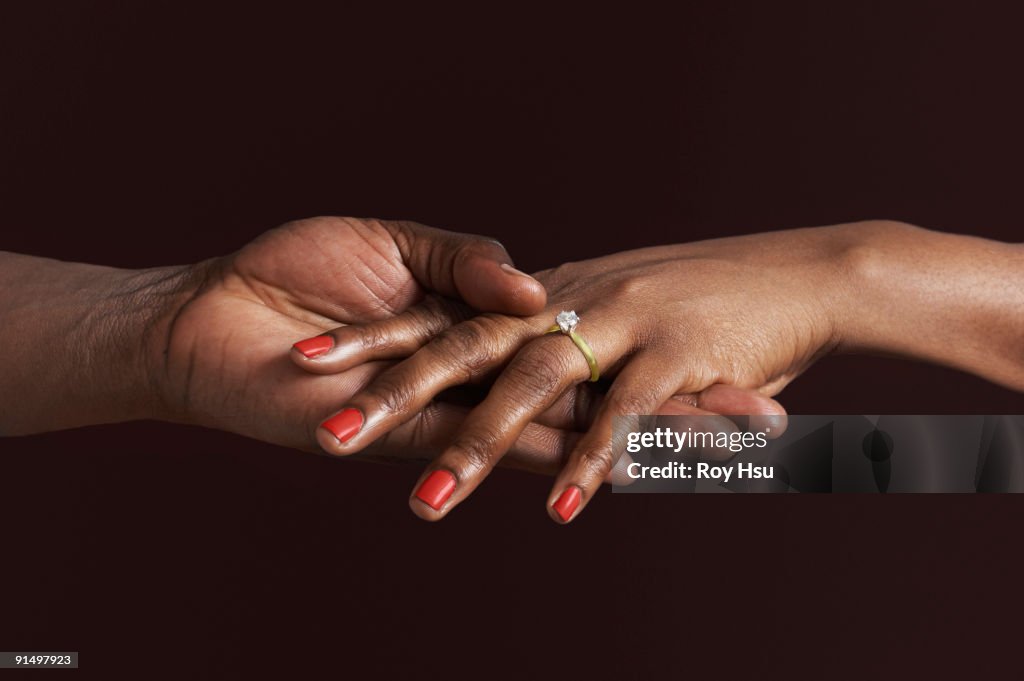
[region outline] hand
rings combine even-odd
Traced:
[[[166,354],[157,352],[166,410],[163,417],[232,431],[254,438],[311,451],[320,451],[315,434],[323,419],[393,363],[387,359],[404,356],[440,332],[474,313],[456,297],[478,309],[530,315],[545,305],[545,290],[536,280],[511,268],[509,256],[496,241],[443,231],[415,224],[321,217],[291,223],[266,234],[233,255],[197,266],[191,275],[193,294],[175,312],[167,334]],[[525,426],[513,450],[513,466],[552,474],[564,458],[565,446],[575,441],[574,425],[594,399],[579,401],[575,394],[537,416],[536,422]],[[367,453],[377,459],[428,459],[450,441],[469,409],[436,401],[425,405]],[[776,415],[783,410],[775,402],[727,390],[689,398],[692,409],[722,410],[753,409]],[[372,338],[348,325],[376,321],[375,329],[390,329],[400,318],[402,331]],[[331,374],[311,375],[295,370],[285,350],[298,338],[308,339],[291,350],[291,360],[323,373],[318,367],[335,365]]]
[[[470,308],[455,298],[480,308],[522,314],[542,310],[546,293],[537,281],[511,268],[507,252],[495,241],[406,223],[320,217],[291,223],[264,235],[235,254],[190,266],[127,270],[0,253],[0,313],[9,323],[0,335],[0,358],[10,389],[0,396],[0,433],[23,434],[96,423],[151,418],[200,423],[296,447],[317,448],[311,434],[319,418],[307,425],[302,417],[316,413],[318,400],[331,404],[342,395],[347,396],[388,364],[379,361],[327,379],[315,379],[293,370],[282,351],[299,335],[316,333],[339,324],[387,319],[413,304],[434,303],[431,323],[447,325],[470,315]],[[415,324],[407,324],[409,338],[428,331]]]
[[[511,259],[497,242],[479,237],[447,232],[410,223],[334,218],[319,218],[294,222],[265,234],[235,254],[195,266],[188,275],[191,294],[185,303],[175,308],[165,342],[154,354],[168,418],[228,430],[276,444],[318,451],[312,432],[332,406],[352,395],[388,365],[385,361],[362,362],[332,376],[309,376],[296,371],[282,351],[299,338],[315,336],[336,325],[386,320],[415,304],[429,307],[434,314],[422,324],[407,324],[407,338],[437,330],[469,316],[470,308],[431,293],[464,300],[475,308],[522,314],[537,312],[545,305],[545,291],[537,281],[510,268]],[[422,434],[416,423],[407,432]],[[395,438],[408,446],[408,438]]]
[[[549,303],[544,313],[522,319],[486,313],[448,329],[403,363],[385,372],[347,403],[339,414],[357,425],[340,433],[331,419],[318,434],[323,449],[341,454],[355,453],[420,410],[443,389],[478,379],[504,365],[487,398],[469,415],[450,447],[428,468],[420,482],[439,494],[413,493],[409,504],[422,518],[439,520],[474,490],[525,428],[572,386],[588,379],[590,370],[580,350],[562,334],[546,335],[557,311],[575,309],[583,319],[578,332],[591,344],[605,378],[615,378],[588,432],[575,446],[551,493],[547,506],[553,519],[566,522],[582,509],[615,464],[621,450],[612,439],[614,419],[653,413],[675,394],[698,394],[718,384],[774,395],[837,342],[837,300],[848,294],[837,275],[835,233],[817,230],[794,231],[627,252],[559,267],[536,275],[548,287]],[[385,340],[402,327],[397,319],[348,332]],[[372,351],[359,360],[373,359]]]

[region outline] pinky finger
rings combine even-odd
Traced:
[[[788,424],[787,412],[779,402],[753,389],[741,388],[725,384],[715,384],[695,395],[675,395],[656,412],[660,415],[690,415],[700,413],[713,413],[729,417],[743,430],[749,432],[765,432],[769,440],[779,438],[785,431]]]

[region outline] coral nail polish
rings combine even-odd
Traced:
[[[569,520],[579,505],[581,498],[581,491],[577,486],[572,486],[565,489],[553,505],[554,509],[565,523]]]
[[[416,492],[415,496],[435,510],[439,510],[455,490],[456,484],[455,478],[450,472],[443,470],[436,470],[427,477]]]
[[[333,346],[333,340],[330,336],[324,335],[319,336],[300,341],[292,346],[307,358],[313,358],[324,354],[330,350]]]
[[[363,415],[356,409],[349,408],[342,411],[322,423],[321,427],[329,431],[342,443],[346,442],[359,432],[363,424]]]

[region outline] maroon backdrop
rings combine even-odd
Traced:
[[[1023,156],[1020,15],[937,3],[727,3],[689,1],[670,15],[486,7],[442,14],[433,9],[207,7],[169,3],[35,3],[0,10],[0,249],[129,267],[188,262],[227,252],[286,219],[320,214],[398,217],[499,237],[525,270],[636,246],[875,217],[900,219],[938,229],[1021,241],[1020,160]],[[1021,606],[1020,497],[602,497],[571,528],[552,525],[542,508],[549,480],[505,471],[443,523],[429,526],[410,515],[404,501],[418,471],[332,461],[200,429],[143,423],[0,441],[1,649],[80,650],[84,674],[102,678],[248,678],[267,669],[299,679],[321,674],[497,678],[661,678],[682,673],[865,678],[990,670],[1016,658],[1017,631],[996,624]],[[1024,396],[952,371],[892,360],[841,358],[825,360],[780,397],[793,413],[1024,413]]]

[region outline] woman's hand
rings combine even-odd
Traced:
[[[403,422],[443,389],[477,379],[503,367],[488,397],[468,416],[450,447],[425,471],[409,500],[414,513],[431,520],[441,519],[476,488],[528,424],[571,386],[587,380],[591,372],[582,352],[566,337],[546,334],[558,310],[576,310],[583,319],[577,332],[591,344],[603,377],[614,379],[588,433],[575,445],[550,494],[547,507],[553,520],[567,522],[580,512],[618,458],[625,416],[653,413],[672,394],[696,394],[721,384],[773,396],[822,355],[834,350],[882,352],[935,361],[972,372],[1019,390],[1024,384],[1024,253],[1021,246],[929,231],[899,223],[880,221],[770,233],[634,251],[567,265],[537,275],[550,292],[544,313],[520,319],[487,313],[450,328],[404,362],[383,373],[324,424],[317,435],[324,449],[340,454],[354,453]],[[400,319],[353,333],[384,341],[402,327]],[[362,355],[365,361],[381,350],[376,348]]]
[[[166,354],[157,360],[166,410],[172,419],[215,427],[286,446],[319,451],[314,435],[316,426],[337,402],[356,393],[389,365],[388,358],[401,355],[406,344],[432,335],[472,314],[470,307],[514,314],[533,314],[545,306],[545,291],[537,281],[511,268],[511,261],[500,243],[481,237],[442,231],[411,223],[343,218],[318,218],[293,222],[265,234],[235,254],[193,267],[190,298],[176,310],[166,336]],[[318,335],[337,326],[391,319],[411,307],[432,310],[430,317],[407,313],[403,335],[393,337],[396,346],[380,351],[373,361],[355,363],[335,375],[321,376],[299,373],[280,350],[302,337],[324,340]],[[434,438],[423,434],[423,423],[448,422],[428,409],[391,442],[399,446],[410,446],[412,437],[428,445]],[[311,357],[323,349],[304,344]]]
[[[318,434],[323,449],[340,454],[355,453],[419,411],[444,389],[476,380],[504,366],[487,398],[470,414],[449,448],[428,468],[410,500],[413,510],[425,519],[440,519],[474,490],[526,427],[571,387],[587,380],[591,371],[581,351],[563,334],[546,334],[559,310],[576,310],[582,319],[577,331],[592,347],[603,377],[614,379],[588,433],[576,444],[547,501],[552,517],[565,523],[579,511],[609,473],[622,450],[613,437],[617,418],[654,413],[675,394],[696,394],[722,384],[773,395],[839,342],[837,317],[850,293],[843,279],[844,228],[800,230],[633,251],[567,265],[535,275],[548,288],[549,302],[544,313],[519,319],[487,313],[450,328],[405,361],[381,374],[323,425]],[[401,317],[384,323],[346,332],[376,339],[356,346],[380,347],[381,340],[401,331]],[[360,356],[360,362],[371,358],[375,350]]]
[[[8,329],[0,334],[0,366],[8,380],[0,400],[0,432],[16,434],[139,418],[154,418],[207,425],[290,446],[318,450],[312,434],[321,416],[317,411],[351,395],[388,364],[380,360],[327,378],[298,373],[280,351],[298,338],[344,324],[386,320],[437,293],[479,308],[524,315],[544,309],[545,291],[537,281],[512,269],[504,247],[492,240],[406,223],[334,218],[319,218],[294,222],[267,233],[234,254],[189,266],[126,270],[0,253],[0,312]],[[407,324],[409,338],[437,329],[470,315],[470,307],[434,297],[433,329]]]

